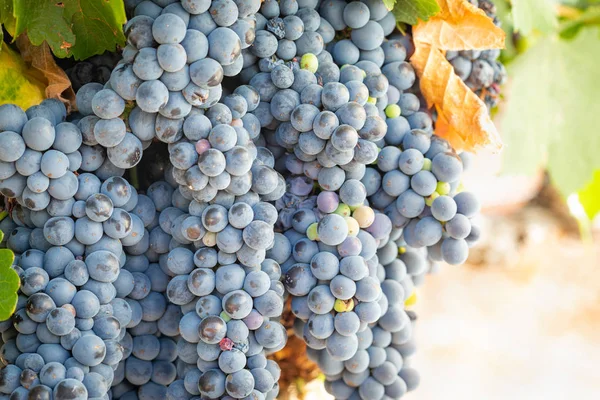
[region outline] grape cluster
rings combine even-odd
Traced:
[[[479,203],[473,195],[463,191],[460,183],[464,167],[470,159],[467,153],[458,155],[446,140],[433,135],[433,122],[429,114],[421,110],[417,80],[413,67],[405,60],[410,50],[406,48],[406,38],[394,34],[380,46],[382,57],[374,61],[360,61],[356,64],[365,70],[367,75],[377,76],[381,73],[389,83],[384,94],[369,89],[369,96],[373,97],[380,117],[385,119],[385,136],[376,142],[379,149],[376,162],[366,167],[358,178],[364,184],[371,207],[386,213],[395,228],[404,228],[403,238],[409,246],[416,248],[427,247],[433,261],[445,261],[451,264],[463,264],[468,256],[468,247],[478,239],[479,229],[470,220],[479,212]]]
[[[125,372],[123,361],[128,353],[144,354],[147,346],[143,337],[132,339],[126,328],[133,332],[142,319],[160,317],[167,302],[162,294],[146,297],[150,288],[142,285],[148,279],[144,274],[137,278],[127,271],[128,253],[125,249],[138,247],[144,236],[143,212],[137,208],[145,204],[155,212],[153,200],[142,201],[142,197],[122,176],[113,176],[102,179],[85,171],[99,169],[106,161],[102,152],[88,152],[77,125],[65,121],[66,111],[60,102],[49,100],[24,112],[12,105],[0,106],[1,138],[15,153],[10,157],[2,156],[3,165],[14,171],[4,176],[0,191],[8,200],[11,217],[3,220],[1,229],[10,233],[3,244],[17,254],[14,267],[21,279],[21,287],[16,311],[11,320],[3,321],[0,327],[3,344],[1,351],[3,365],[0,392],[17,399],[36,398],[71,399],[105,398],[111,386],[118,384]],[[46,198],[32,196],[33,177],[42,175],[47,179],[46,190],[35,191]],[[149,360],[156,358],[161,347],[156,337],[152,336],[156,352]],[[76,165],[68,165],[73,155],[78,155]],[[162,379],[157,365],[157,380]]]
[[[485,103],[490,110],[498,105],[500,94],[500,86],[506,82],[507,74],[505,67],[498,59],[500,55],[500,49],[483,50],[447,51],[446,57],[452,65],[456,74],[465,82],[467,86],[477,94]],[[501,22],[496,16],[496,8],[492,1],[488,0],[470,0],[471,4],[475,5],[484,11],[488,17],[492,18],[496,25],[500,26]]]
[[[256,87],[261,98],[270,102],[261,107],[265,111],[259,115],[262,127],[276,127],[274,131],[265,133],[267,142],[292,152],[294,157],[299,163],[298,168],[310,168],[316,173],[320,167],[331,168],[350,164],[352,167],[372,163],[377,158],[377,147],[374,142],[385,136],[385,121],[378,115],[369,115],[363,106],[367,102],[369,89],[363,82],[363,72],[354,66],[343,69],[341,77],[343,82],[332,81],[319,85],[317,76],[307,69],[293,69],[281,64],[274,67],[271,72],[261,72],[252,78],[250,85]],[[303,59],[308,58],[312,54],[306,54]],[[314,62],[318,63],[315,57]]]
[[[284,211],[280,223],[285,227],[288,222],[291,226],[284,232],[284,239],[291,254],[281,267],[285,275],[283,282],[292,297],[292,312],[299,320],[304,322],[303,337],[308,346],[315,349],[327,349],[332,358],[343,360],[350,358],[356,350],[357,333],[369,324],[377,321],[381,314],[381,309],[377,302],[380,298],[381,289],[376,274],[376,241],[366,230],[375,223],[374,211],[366,206],[357,207],[352,214],[348,206],[334,198],[323,212],[327,197],[336,197],[335,192],[323,192],[317,197],[312,197],[297,203],[297,208],[287,207],[286,211],[294,209],[287,220]]]
[[[338,36],[339,40],[330,43],[328,49],[332,55],[335,62],[340,65],[353,65],[360,61],[370,61],[380,66],[385,58],[383,50],[384,38],[388,36],[394,31],[396,24],[395,17],[381,1],[356,1],[348,2],[337,0],[332,0],[321,3],[320,11],[324,18],[328,20],[335,30],[343,34]]]
[[[408,391],[414,390],[419,382],[419,374],[409,366],[409,358],[415,351],[413,332],[416,315],[412,312],[404,310],[404,303],[412,295],[414,288],[413,280],[420,272],[409,267],[410,263],[405,263],[397,257],[398,246],[393,239],[399,234],[398,230],[389,237],[389,241],[377,250],[377,275],[381,281],[382,299],[378,303],[383,306],[381,318],[358,333],[358,349],[350,359],[343,361],[332,359],[322,350],[310,352],[309,356],[320,366],[327,378],[325,387],[337,399],[353,399],[400,398]],[[425,261],[424,257],[414,254],[414,261]]]
[[[437,261],[462,264],[480,232],[473,219],[480,208],[476,198],[461,187],[461,176],[470,159],[433,134],[433,121],[422,101],[414,71],[407,59],[411,52],[410,38],[394,31],[396,22],[381,0],[344,1],[340,0],[126,0],[129,20],[125,27],[127,44],[108,81],[82,82],[76,98],[78,111],[68,116],[62,103],[50,99],[25,111],[13,105],[0,106],[0,188],[10,217],[0,221],[0,229],[8,233],[2,245],[17,254],[13,267],[22,279],[17,310],[11,320],[1,322],[0,393],[12,399],[276,399],[280,368],[266,356],[285,347],[288,335],[280,321],[286,296],[291,297],[295,333],[308,344],[308,355],[326,373],[326,389],[340,400],[398,398],[418,385],[418,376],[406,360],[414,351],[412,329],[416,315],[404,309]]]

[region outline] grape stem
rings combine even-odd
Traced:
[[[6,210],[4,210],[0,212],[0,221],[1,221],[8,216],[8,211]]]
[[[139,183],[138,168],[136,165],[134,168],[130,169],[130,181],[133,186],[138,190],[139,190]]]

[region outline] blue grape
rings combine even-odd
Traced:
[[[411,187],[414,191],[422,196],[426,197],[431,195],[436,189],[437,181],[434,175],[430,172],[425,170],[421,170],[411,177],[410,182]]]
[[[365,4],[358,1],[355,1],[348,4],[344,9],[343,14],[343,18],[346,25],[353,29],[357,29],[362,27],[366,25],[370,17],[370,13],[369,9]]]
[[[150,47],[143,48],[138,52],[132,65],[133,70],[137,77],[144,80],[155,80],[160,78],[164,71],[158,62],[156,49]]]
[[[152,26],[152,33],[155,40],[160,44],[176,44],[181,42],[184,38],[186,34],[186,23],[175,14],[162,14],[155,19]]]
[[[158,111],[167,104],[169,95],[168,89],[166,87],[163,83],[157,80],[153,80],[151,81],[146,81],[139,85],[136,94],[136,104],[144,111],[150,113],[154,113]]]
[[[4,140],[7,150],[14,150],[15,153],[6,154],[2,159],[4,161],[16,161],[23,153],[25,149],[22,145],[22,140],[30,148],[37,151],[45,151],[51,147],[55,138],[55,129],[52,123],[47,119],[39,117],[35,117],[26,122],[22,130],[22,139],[14,137],[14,132],[9,132],[8,136]]]
[[[92,100],[92,107],[95,114],[102,119],[110,119],[119,117],[123,113],[125,106],[124,100],[114,91],[110,89],[103,89],[95,94]]]
[[[479,211],[481,207],[479,201],[473,193],[467,192],[461,192],[454,196],[454,200],[456,204],[458,213],[464,215],[469,218],[475,216]]]
[[[179,44],[161,44],[157,50],[157,60],[161,68],[167,72],[174,72],[182,70],[185,66],[187,61],[187,56],[185,50],[183,46]]]

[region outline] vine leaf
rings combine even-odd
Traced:
[[[547,166],[552,181],[564,197],[577,192],[591,180],[595,170],[600,169],[600,159],[596,151],[600,146],[600,136],[593,117],[600,114],[600,105],[597,88],[600,77],[598,45],[599,27],[583,27],[573,40],[562,40],[552,36],[545,36],[508,66],[508,72],[511,79],[509,96],[499,120],[506,147],[503,157],[503,165],[506,173],[536,173],[540,166]]]
[[[3,31],[2,27],[4,27],[9,33],[14,31],[13,3],[13,0],[0,0],[0,44],[3,40]]]
[[[16,308],[18,297],[17,292],[20,286],[20,280],[18,275],[15,270],[11,267],[14,260],[14,255],[11,250],[4,249],[0,249],[0,322],[10,318]]]
[[[391,9],[397,21],[413,25],[417,24],[418,20],[426,21],[440,11],[440,7],[436,0],[384,0],[384,3],[388,9]],[[391,2],[393,9],[387,5]]]
[[[40,103],[45,97],[45,88],[46,86],[44,76],[38,71],[27,66],[18,53],[11,49],[6,43],[2,43],[0,54],[0,85],[0,104],[13,103],[25,109]]]
[[[26,35],[21,35],[17,40],[17,45],[21,53],[22,58],[43,75],[47,83],[45,90],[45,94],[46,98],[56,98],[64,102],[69,109],[74,108],[75,104],[75,93],[72,88],[70,80],[62,68],[57,65],[48,44],[44,42],[39,46],[33,46]]]
[[[123,0],[67,0],[59,1],[20,0],[15,2],[14,13],[16,23],[14,36],[17,37],[25,32],[33,45],[38,46],[46,41],[56,56],[61,58],[73,56],[78,61],[106,51],[114,51],[117,45],[122,45],[125,41],[122,26],[126,21]]]
[[[464,82],[455,74],[452,66],[445,58],[445,50],[465,50],[499,48],[503,47],[505,33],[493,24],[492,20],[482,11],[465,0],[439,0],[441,12],[426,22],[421,21],[413,30],[413,38],[415,46],[415,52],[410,60],[418,75],[422,93],[430,107],[434,107],[437,112],[436,134],[447,139],[456,150],[476,151],[487,145],[499,151],[502,145],[499,135],[482,100],[466,86]]]

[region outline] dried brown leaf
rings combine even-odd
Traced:
[[[21,35],[17,40],[17,45],[23,59],[42,74],[46,81],[47,85],[45,89],[45,94],[47,98],[56,98],[63,102],[69,111],[75,108],[75,94],[70,81],[64,70],[57,65],[50,49],[46,41],[39,46],[33,46],[26,35]]]
[[[452,65],[445,58],[445,50],[466,50],[500,48],[504,47],[505,34],[484,12],[466,0],[437,0],[441,11],[426,22],[420,21],[413,29],[415,52],[410,60],[418,75],[422,93],[430,108],[435,107],[438,115],[436,123],[436,134],[448,140],[456,150],[475,151],[486,146],[490,146],[497,150],[501,149],[502,144],[497,131],[482,100],[472,91],[465,84],[454,72]]]
[[[501,140],[484,103],[454,72],[452,65],[447,61],[442,51],[424,43],[418,43],[411,61],[420,79],[421,90],[430,107],[435,107],[438,115],[436,126],[436,134],[448,140],[456,150],[475,151],[486,146],[491,146],[499,151],[502,146]]]

